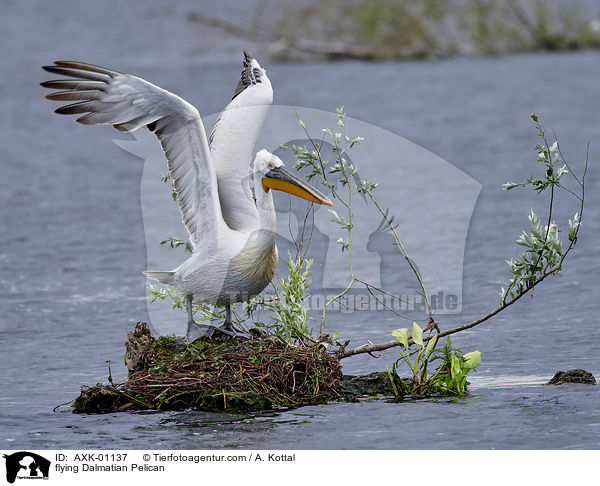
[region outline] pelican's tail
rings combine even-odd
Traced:
[[[144,271],[143,273],[149,278],[164,284],[172,284],[175,271]]]

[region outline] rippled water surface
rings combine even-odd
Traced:
[[[185,20],[185,10],[155,1],[145,3],[141,13],[123,4],[112,12],[73,2],[67,18],[49,4],[11,3],[2,14],[4,84],[0,86],[2,169],[0,181],[0,372],[0,448],[424,448],[597,448],[600,444],[599,386],[541,387],[559,369],[581,368],[600,373],[597,279],[600,267],[597,241],[600,233],[597,160],[600,156],[600,53],[540,54],[490,59],[467,59],[417,63],[276,64],[269,67],[276,103],[331,110],[343,104],[350,115],[404,136],[450,161],[483,185],[471,222],[465,252],[463,313],[442,318],[445,327],[472,320],[496,306],[500,284],[507,279],[504,260],[516,253],[514,241],[524,226],[530,206],[542,211],[542,204],[528,193],[503,193],[498,187],[505,181],[526,178],[532,170],[536,137],[529,113],[539,113],[547,126],[555,128],[567,158],[579,169],[590,141],[589,197],[581,240],[562,277],[548,280],[530,297],[484,325],[456,336],[453,342],[464,350],[480,349],[484,360],[472,381],[472,395],[462,400],[433,400],[396,404],[381,400],[326,405],[252,415],[228,415],[189,411],[181,412],[84,415],[53,411],[54,407],[75,397],[81,385],[107,380],[106,360],[111,359],[115,378],[124,378],[123,341],[136,322],[147,318],[143,276],[146,260],[139,194],[142,163],[111,143],[112,130],[73,125],[73,120],[53,115],[38,83],[47,78],[38,66],[60,58],[82,59],[134,72],[182,95],[205,113],[215,113],[228,101],[239,72],[239,52],[244,43],[216,33],[206,35]],[[358,345],[369,339],[389,339],[390,329],[401,325],[388,316],[334,315],[328,324]],[[377,359],[357,357],[345,361],[345,372],[354,374],[383,369],[397,357],[392,349]],[[429,238],[444,238],[444,228],[431,227]],[[88,21],[98,15],[105,29],[93,29]],[[392,164],[384,177],[398,177]],[[436,205],[435,188],[431,188],[431,209]]]

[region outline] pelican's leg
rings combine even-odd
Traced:
[[[234,327],[231,316],[231,308],[230,304],[225,305],[226,317],[224,322],[218,329],[226,334],[233,336],[242,337],[250,337],[246,333]]]
[[[189,293],[186,297],[186,308],[188,315],[187,330],[186,337],[189,342],[193,342],[198,339],[204,337],[210,338],[213,334],[216,327],[204,324],[199,324],[194,321],[192,309],[192,305],[193,295]]]

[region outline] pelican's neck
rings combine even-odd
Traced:
[[[259,227],[250,233],[244,248],[236,258],[236,264],[249,281],[257,282],[260,288],[256,293],[260,293],[273,277],[277,265],[278,257],[276,245],[276,233],[277,225],[272,193],[265,192],[262,183],[262,178],[254,176],[256,203],[259,221]]]
[[[276,216],[273,199],[272,192],[265,192],[265,191],[262,185],[262,178],[257,181],[255,179],[255,186],[256,204],[259,216],[260,229],[267,230],[275,234],[277,230]]]

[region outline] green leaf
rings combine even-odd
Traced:
[[[423,353],[423,349],[420,349],[415,359],[414,365],[412,368],[413,373],[416,381],[420,378],[420,362],[422,362],[422,360],[421,356]]]
[[[404,328],[401,329],[396,329],[392,331],[392,335],[397,338],[398,342],[403,345],[407,351],[409,349],[408,340],[408,329]]]
[[[462,375],[462,370],[460,360],[458,356],[454,355],[452,355],[451,360],[451,374],[453,377],[457,377]]]
[[[504,184],[503,183],[502,188],[505,191],[507,191],[517,187],[520,187],[524,184],[519,184],[511,182],[508,182]]]
[[[415,322],[413,322],[412,333],[412,338],[415,343],[423,348],[422,330],[419,325]]]
[[[463,367],[467,369],[474,369],[478,367],[481,362],[481,352],[477,351],[472,352],[468,353],[463,356]]]
[[[425,352],[425,356],[426,360],[430,356],[434,349],[438,339],[438,335],[436,333],[429,341]]]

